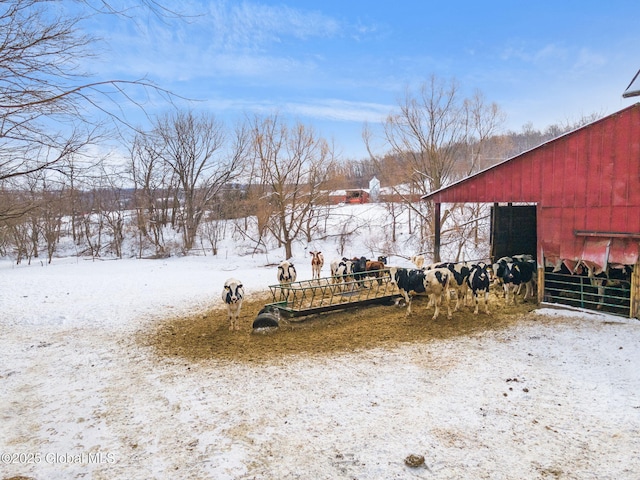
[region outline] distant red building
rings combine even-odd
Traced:
[[[362,204],[370,202],[370,192],[366,189],[348,189],[344,190],[337,190],[329,192],[328,196],[330,204],[338,204],[342,203],[353,204]]]

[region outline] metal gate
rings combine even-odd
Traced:
[[[614,285],[607,285],[597,284],[598,278],[592,278],[582,275],[545,272],[544,293],[544,300],[549,302],[626,316],[630,316],[631,300],[631,282],[620,280]]]

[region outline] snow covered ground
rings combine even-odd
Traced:
[[[36,479],[403,479],[637,479],[640,471],[640,322],[609,316],[539,309],[508,329],[386,349],[311,358],[302,356],[266,365],[213,361],[190,363],[181,358],[162,358],[135,341],[135,333],[154,326],[165,315],[196,313],[220,304],[219,295],[225,279],[232,276],[242,279],[249,293],[262,291],[275,280],[275,269],[264,255],[240,256],[225,255],[147,260],[94,261],[74,258],[57,259],[50,265],[17,265],[0,260],[0,480],[20,475]],[[312,278],[308,258],[302,250],[296,261],[300,278]],[[425,465],[414,469],[406,466],[403,459],[412,454],[425,456]]]

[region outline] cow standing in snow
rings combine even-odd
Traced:
[[[355,257],[351,259],[352,265],[353,277],[357,282],[359,287],[364,287],[364,283],[363,280],[366,275],[366,270],[367,270],[366,266],[368,261],[366,257],[362,256],[361,258]]]
[[[481,262],[471,266],[470,273],[467,279],[467,282],[475,302],[475,307],[474,314],[478,315],[479,305],[479,298],[482,294],[484,298],[485,313],[489,314],[488,300],[490,284],[490,278],[487,266],[485,263]]]
[[[430,297],[430,303],[434,303],[435,311],[432,319],[436,320],[439,314],[439,306],[443,297],[447,306],[448,318],[452,318],[448,292],[452,278],[451,272],[445,268],[436,268],[429,270],[411,270],[403,268],[391,267],[390,269],[391,283],[397,285],[407,304],[407,315],[411,314],[411,302],[413,294],[419,294],[424,293]]]
[[[332,261],[330,265],[331,270],[332,282],[334,284],[342,283],[346,283],[348,279],[352,276],[353,272],[353,268],[352,261],[344,257],[341,259],[337,259]]]
[[[470,271],[468,264],[464,263],[443,262],[430,265],[424,268],[428,270],[436,268],[446,268],[452,273],[453,277],[449,284],[450,289],[455,291],[456,297],[456,303],[454,311],[459,311],[461,300],[465,305],[468,291],[468,283],[467,281],[469,277]]]
[[[242,283],[238,280],[234,278],[230,278],[225,282],[221,297],[227,306],[229,325],[229,330],[239,330],[239,322],[238,320],[244,296],[244,291]]]
[[[493,264],[493,270],[499,283],[503,286],[506,304],[512,303],[516,304],[517,295],[523,284],[525,287],[525,293],[523,299],[527,299],[530,294],[533,298],[534,283],[535,261],[527,255],[519,255],[512,257],[503,257]]]
[[[319,251],[311,251],[310,254],[312,256],[311,260],[312,274],[312,279],[316,279],[319,280],[321,275],[321,270],[324,264],[324,259],[323,254]]]
[[[297,277],[297,273],[294,264],[290,262],[285,260],[280,263],[278,267],[277,276],[278,281],[281,286],[281,292],[284,297],[288,299],[289,293],[289,289],[284,286],[294,282],[295,282]]]

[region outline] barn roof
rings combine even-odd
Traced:
[[[574,130],[444,187],[423,196],[422,199],[443,203],[461,203],[540,202],[555,187],[579,188],[579,184],[589,179],[592,184],[596,179],[599,185],[609,189],[616,178],[593,177],[593,172],[601,171],[605,163],[610,167],[617,161],[630,160],[633,171],[640,170],[640,157],[638,153],[640,137],[640,102]],[[636,176],[636,190],[640,189],[640,176]],[[624,164],[619,172],[631,171]],[[626,177],[621,173],[620,178]]]

